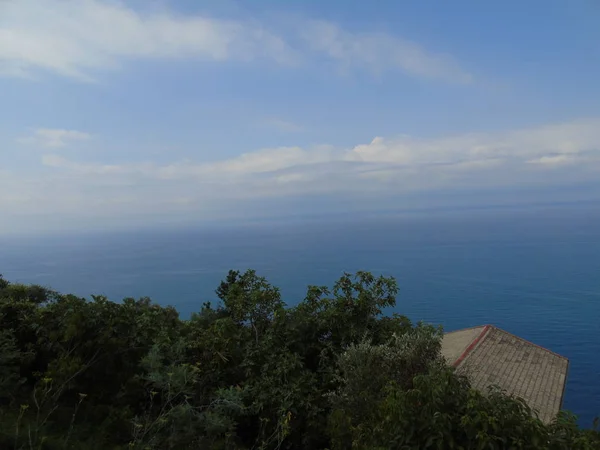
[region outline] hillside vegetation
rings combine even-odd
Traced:
[[[218,288],[219,306],[204,303],[189,320],[181,320],[175,308],[158,306],[146,298],[113,302],[99,295],[88,300],[71,295],[63,295],[41,287],[9,283],[0,277],[0,449],[455,449],[600,449],[600,432],[579,428],[572,416],[562,413],[554,424],[544,425],[523,402],[493,390],[484,394],[471,389],[468,381],[445,366],[440,355],[441,328],[413,323],[401,315],[384,316],[381,311],[396,304],[397,287],[394,280],[362,272],[341,277],[331,290],[310,286],[305,299],[295,307],[286,307],[278,290],[254,272],[230,272]]]

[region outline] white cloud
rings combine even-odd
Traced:
[[[90,217],[110,221],[160,213],[160,217],[200,217],[204,214],[220,217],[266,201],[312,194],[320,198],[355,197],[357,203],[386,198],[398,199],[409,193],[468,189],[472,192],[493,188],[527,186],[555,186],[562,183],[598,182],[600,171],[600,118],[521,130],[491,133],[475,133],[437,138],[421,138],[402,136],[395,139],[374,138],[372,142],[345,149],[323,146],[311,148],[287,147],[260,150],[217,162],[181,161],[161,165],[151,161],[123,163],[90,162],[83,159],[73,160],[52,153],[42,156],[42,167],[27,167],[25,171],[0,174],[0,208],[11,217],[26,214],[49,214],[73,218]]]
[[[92,163],[77,163],[56,155],[43,156],[43,165],[66,169],[79,173],[103,175],[121,175],[136,174],[155,179],[170,180],[192,179],[232,183],[252,180],[262,183],[269,180],[296,182],[321,178],[327,181],[332,172],[350,179],[357,176],[365,178],[382,180],[392,178],[396,175],[422,177],[431,174],[450,176],[463,176],[467,173],[487,172],[505,167],[527,169],[527,165],[534,163],[545,166],[581,161],[588,164],[597,162],[600,155],[600,119],[589,119],[562,124],[500,133],[475,133],[439,138],[418,138],[404,136],[394,139],[374,138],[370,143],[358,145],[349,149],[337,149],[327,146],[305,149],[298,147],[285,147],[248,152],[234,158],[208,163],[184,161],[161,165],[146,162],[122,165],[111,165]]]
[[[448,55],[431,53],[422,48],[416,43],[383,33],[377,32],[351,33],[344,30],[332,23],[324,21],[314,21],[305,25],[302,35],[304,39],[314,51],[320,52],[349,68],[355,66],[363,67],[375,73],[379,73],[388,68],[395,68],[415,76],[441,79],[461,83],[468,83],[472,81],[472,75],[462,69],[456,61]]]
[[[286,37],[280,36],[258,22],[225,20],[195,14],[186,16],[165,10],[143,11],[134,10],[123,1],[109,0],[6,0],[0,3],[0,75],[8,76],[33,77],[39,69],[85,81],[95,80],[98,70],[115,69],[134,59],[201,59],[213,61],[266,59],[281,64],[295,64],[302,60],[324,55],[342,66],[366,68],[376,73],[388,68],[395,68],[414,76],[441,79],[462,83],[471,81],[472,76],[459,66],[455,60],[447,55],[431,53],[412,42],[382,33],[350,33],[329,22],[321,21],[298,21],[297,26],[285,30]]]
[[[129,173],[132,171],[130,167],[123,165],[93,164],[80,163],[71,161],[61,156],[53,154],[42,155],[42,164],[47,167],[67,169],[80,174],[94,174],[99,175],[122,174]],[[132,167],[137,167],[138,169],[143,166],[137,165]]]
[[[47,148],[57,148],[64,147],[69,144],[74,142],[87,140],[91,138],[90,134],[81,131],[62,129],[54,129],[40,128],[33,131],[32,135],[17,139],[18,143],[37,145]]]
[[[248,60],[261,57],[270,58],[282,63],[290,62],[294,56],[283,40],[259,26],[199,16],[184,16],[168,13],[141,13],[129,8],[124,2],[93,0],[18,0],[1,3],[0,8],[0,72],[16,74],[29,74],[30,69],[43,69],[67,76],[88,80],[92,78],[92,69],[109,69],[117,67],[127,58],[203,58],[216,61],[229,59]]]
[[[576,154],[600,150],[600,119],[588,119],[530,129],[493,133],[473,133],[435,139],[421,139],[409,137],[403,137],[389,141],[379,137],[374,139],[371,143],[357,146],[345,155],[348,160],[409,165],[451,164],[491,160],[513,160],[524,161],[537,158]]]
[[[533,164],[537,164],[545,166],[557,166],[572,163],[574,162],[574,158],[570,155],[560,154],[561,155],[545,156],[527,161],[527,163]]]
[[[182,161],[164,165],[159,165],[148,163],[113,165],[94,163],[79,163],[55,154],[42,155],[42,165],[49,167],[65,169],[78,173],[102,175],[115,174],[136,174],[158,179],[166,180],[190,178],[196,178],[204,180],[229,180],[246,176],[264,174],[309,164],[324,163],[331,160],[331,155],[327,148],[321,148],[314,150],[304,150],[298,147],[283,147],[272,149],[265,149],[240,155],[236,158],[210,163],[195,163],[191,161]]]

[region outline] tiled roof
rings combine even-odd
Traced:
[[[489,385],[497,385],[508,393],[523,398],[530,407],[538,411],[539,418],[545,422],[550,422],[561,409],[568,368],[568,359],[507,332],[489,325],[451,332],[445,334],[442,344],[442,354],[450,364],[456,367],[458,373],[466,375],[474,388],[486,392]]]

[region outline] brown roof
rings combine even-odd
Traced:
[[[539,418],[545,422],[550,422],[561,409],[568,368],[568,359],[507,332],[490,325],[486,325],[452,332],[445,334],[442,343],[442,353],[448,363],[456,367],[458,373],[466,375],[474,388],[484,391],[491,385],[497,385],[508,393],[524,399],[531,408],[538,411]]]

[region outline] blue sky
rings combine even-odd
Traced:
[[[482,207],[540,202],[600,201],[600,4],[593,0],[407,2],[389,1],[210,1],[0,0],[0,233],[81,228],[127,228],[152,225],[277,218],[294,215],[421,208]]]

